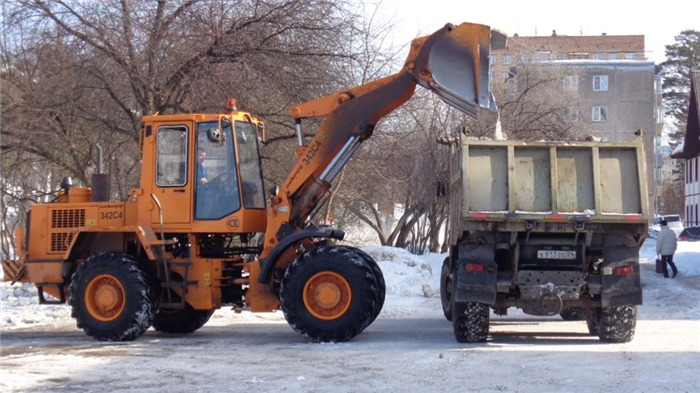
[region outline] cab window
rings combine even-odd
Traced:
[[[169,126],[165,127],[160,127],[157,132],[156,184],[161,187],[181,187],[186,184],[187,174],[187,127],[183,126]]]
[[[239,196],[238,181],[231,123],[224,119],[219,127],[219,122],[204,122],[197,125],[194,179],[195,185],[195,220],[217,220],[225,217],[240,209],[241,205]]]
[[[237,121],[235,124],[240,165],[242,194],[244,206],[248,209],[265,209],[266,205],[265,200],[261,161],[259,150],[259,143],[257,135],[257,128],[254,123],[242,122]]]

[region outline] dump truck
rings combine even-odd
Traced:
[[[262,174],[260,146],[265,140],[265,122],[248,112],[239,110],[235,100],[229,100],[223,113],[150,115],[143,117],[138,146],[142,160],[140,183],[125,201],[111,203],[103,174],[97,174],[92,188],[74,187],[66,180],[54,202],[32,205],[24,229],[15,231],[16,258],[2,261],[5,280],[35,283],[41,304],[69,303],[78,327],[96,340],[119,341],[136,339],[152,326],[157,332],[189,334],[204,326],[214,311],[228,305],[235,310],[266,312],[281,310],[293,330],[315,342],[349,341],[371,324],[382,309],[386,287],[380,267],[370,256],[356,248],[333,243],[344,238],[343,230],[314,225],[314,216],[326,202],[333,181],[360,146],[371,136],[378,121],[413,96],[417,84],[427,88],[451,105],[480,120],[492,122],[497,110],[487,86],[490,46],[505,46],[505,36],[483,25],[465,23],[458,26],[449,24],[432,34],[413,40],[404,66],[396,74],[290,108],[297,134],[296,162],[285,181],[266,192]],[[303,119],[326,118],[310,140],[304,135]]]
[[[627,342],[633,339],[638,306],[642,304],[642,289],[640,279],[639,250],[646,237],[649,218],[643,137],[624,143],[590,142],[536,142],[475,140],[462,134],[458,137],[444,138],[442,142],[449,145],[451,156],[448,184],[442,188],[445,199],[449,199],[450,229],[450,252],[441,269],[441,301],[445,317],[452,322],[457,342],[484,342],[487,338],[491,314],[506,315],[509,308],[517,308],[530,315],[539,316],[559,315],[566,320],[586,319],[589,333],[606,342]]]

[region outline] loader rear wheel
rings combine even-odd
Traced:
[[[452,315],[453,328],[456,340],[461,343],[471,343],[486,342],[489,330],[490,309],[486,304],[470,302],[453,302]]]
[[[214,311],[204,311],[194,310],[189,304],[185,304],[185,308],[177,310],[167,310],[161,309],[155,317],[153,321],[153,328],[159,332],[171,334],[187,334],[192,333],[205,325],[213,314]]]
[[[603,307],[601,311],[598,329],[598,333],[600,340],[604,342],[621,343],[630,342],[634,338],[637,316],[637,306],[612,306],[610,307]]]
[[[151,326],[157,311],[154,295],[145,272],[131,256],[116,252],[106,252],[91,257],[79,267],[72,277],[69,289],[71,295],[69,303],[72,308],[72,317],[76,319],[77,327],[83,329],[87,335],[101,341],[128,341],[139,337]]]
[[[298,257],[288,268],[282,281],[280,294],[281,308],[290,326],[298,333],[315,342],[340,342],[352,339],[372,322],[376,310],[377,294],[376,278],[369,266],[351,250],[328,247],[318,247]]]
[[[440,286],[440,291],[442,307],[443,312],[445,317],[448,321],[452,321],[452,298],[453,290],[452,275],[451,268],[449,262],[449,256],[443,262],[441,271]]]
[[[386,289],[386,283],[382,272],[375,259],[365,252],[357,248],[349,246],[338,246],[337,249],[344,249],[353,252],[362,258],[364,261],[370,268],[375,276],[377,288],[377,296],[373,318],[370,323],[376,319],[382,310],[385,301]]]

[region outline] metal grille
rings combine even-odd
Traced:
[[[51,233],[51,243],[50,248],[51,252],[63,252],[67,251],[70,244],[72,240],[73,233],[61,232],[63,233]]]
[[[76,228],[85,226],[85,209],[58,209],[52,210],[51,217],[51,229],[70,228]]]

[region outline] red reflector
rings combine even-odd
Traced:
[[[616,275],[619,276],[624,276],[633,275],[634,273],[634,267],[630,266],[625,266],[621,267],[618,267],[615,271]]]
[[[561,215],[550,215],[549,217],[548,215],[548,219],[553,220],[565,220],[565,217]]]
[[[684,236],[682,236],[677,239],[683,241],[689,240],[688,239],[688,237]]]
[[[478,273],[483,273],[484,271],[484,266],[479,264],[466,263],[466,270],[467,272]]]
[[[641,221],[641,217],[637,216],[627,216],[625,219],[625,220],[630,221]]]
[[[474,214],[473,213],[472,218],[479,219],[484,219],[488,218],[488,215],[486,214]]]

